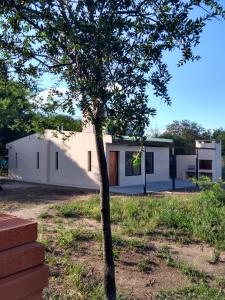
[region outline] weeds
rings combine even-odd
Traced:
[[[177,299],[188,300],[194,300],[192,299],[199,300],[225,300],[225,294],[219,289],[210,287],[208,284],[204,283],[199,283],[199,284],[188,287],[182,289],[161,291],[156,297],[156,300],[173,300]]]
[[[194,238],[208,243],[221,249],[225,249],[225,192],[219,184],[213,184],[211,188],[203,191],[198,195],[180,198],[170,197],[161,199],[133,197],[126,198],[124,197],[113,197],[111,200],[111,217],[112,223],[119,224],[124,234],[133,235],[148,235],[153,233],[158,228],[165,228],[169,229],[168,234],[176,240],[182,243],[189,243]],[[99,198],[95,196],[86,201],[77,201],[69,204],[65,204],[57,208],[59,214],[65,217],[78,216],[83,216],[100,221],[100,217]]]
[[[140,261],[139,260],[138,267],[139,271],[146,273],[152,270],[152,265],[156,265],[155,264],[150,258],[145,258],[147,259],[144,259]]]
[[[80,241],[84,241],[92,239],[94,235],[90,232],[86,230],[84,230],[80,228],[70,229],[64,229],[60,228],[58,232],[58,236],[57,240],[59,245],[64,248],[78,247],[77,246],[77,242]]]
[[[46,219],[51,217],[51,216],[48,211],[45,211],[41,213],[38,217],[38,218],[42,219]]]
[[[217,249],[214,249],[212,255],[212,257],[207,261],[211,264],[217,264],[221,261],[220,260],[221,251]]]

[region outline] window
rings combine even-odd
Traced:
[[[212,160],[199,160],[199,169],[204,170],[212,170]]]
[[[154,172],[154,153],[152,152],[146,152],[145,157],[146,175],[147,174],[153,174]]]
[[[59,167],[58,162],[58,152],[55,152],[55,168],[57,171]]]
[[[135,155],[139,154],[136,152],[126,151],[125,154],[125,176],[134,176],[141,175],[141,159],[140,162],[136,167],[133,162]]]
[[[18,156],[16,151],[15,156],[15,166],[17,169],[18,163]]]
[[[40,163],[40,159],[39,152],[37,152],[36,155],[36,165],[37,169],[39,169]]]
[[[92,166],[92,160],[91,151],[88,151],[88,172],[91,172]]]

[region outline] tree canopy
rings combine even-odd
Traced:
[[[167,125],[165,131],[159,135],[161,136],[159,137],[170,138],[174,139],[176,147],[177,147],[175,151],[176,154],[194,154],[195,152],[195,141],[198,140],[204,140],[211,139],[212,137],[211,131],[206,129],[198,123],[189,121],[190,120],[182,120],[180,121],[176,120],[172,122],[173,123]]]
[[[132,134],[140,138],[144,135],[145,126],[149,124],[149,116],[155,112],[148,100],[148,85],[152,86],[154,94],[170,104],[171,100],[168,94],[167,85],[171,77],[163,58],[164,52],[176,49],[181,51],[180,65],[199,58],[193,53],[193,49],[200,41],[200,35],[207,21],[216,16],[225,16],[223,9],[216,0],[109,0],[25,0],[2,0],[0,4],[0,60],[8,65],[11,73],[16,73],[19,79],[31,83],[45,72],[50,72],[66,83],[68,89],[63,101],[53,101],[56,107],[73,114],[77,107],[94,126],[99,169],[103,238],[104,276],[105,289],[107,299],[116,300],[115,275],[112,247],[112,239],[110,221],[109,188],[107,165],[103,141],[103,128],[108,119],[113,126],[114,134],[121,135],[132,127]],[[52,92],[58,93],[55,87]]]
[[[148,84],[152,84],[155,95],[163,98],[167,104],[171,102],[167,90],[167,84],[170,78],[166,65],[163,61],[163,53],[177,48],[181,50],[180,66],[189,60],[194,60],[198,58],[193,52],[192,48],[200,42],[200,34],[207,20],[217,15],[224,16],[222,7],[215,1],[154,1],[150,0],[122,1],[96,1],[92,0],[80,1],[68,1],[54,0],[38,1],[2,0],[0,6],[0,25],[1,29],[0,38],[1,60],[7,61],[8,65],[23,79],[30,79],[46,72],[51,72],[56,75],[68,85],[68,94],[62,105],[64,109],[73,112],[75,103],[88,118],[95,123],[99,123],[98,114],[100,110],[102,116],[111,120],[114,124],[115,132],[122,133],[132,123],[133,134],[142,135],[144,128],[149,122],[149,116],[155,109],[149,108],[146,88]],[[193,8],[202,10],[198,17],[193,18],[192,13]]]
[[[0,153],[5,153],[5,144],[11,141],[35,132],[40,132],[46,129],[55,129],[53,130],[62,129],[72,131],[81,131],[81,120],[75,119],[71,116],[55,113],[48,114],[44,111],[39,109],[38,105],[36,105],[35,100],[36,94],[33,92],[20,82],[2,78],[0,81]]]

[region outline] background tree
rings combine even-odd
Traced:
[[[32,130],[33,127],[33,121],[36,113],[35,110],[35,105],[30,102],[29,99],[32,95],[31,91],[24,85],[18,82],[1,78],[0,83],[0,143],[1,151],[4,152],[5,148],[4,146],[6,143],[18,138],[22,137]]]
[[[75,119],[71,116],[69,115],[59,114],[53,113],[55,114],[43,114],[40,116],[42,124],[42,126],[41,127],[45,129],[54,129],[52,130],[62,129],[67,131],[71,131],[80,132],[82,129],[82,123],[81,119]]]
[[[110,220],[109,185],[106,160],[103,139],[103,129],[107,119],[113,124],[114,134],[121,135],[132,125],[134,135],[141,138],[144,134],[144,127],[149,124],[149,117],[154,111],[148,105],[147,86],[152,85],[155,95],[164,99],[166,103],[171,103],[167,91],[167,84],[170,78],[166,65],[163,61],[163,53],[178,48],[182,53],[179,63],[181,65],[188,61],[199,58],[193,54],[192,48],[199,43],[200,35],[206,21],[217,15],[224,16],[222,7],[214,0],[163,1],[141,0],[66,0],[2,0],[0,4],[0,59],[7,61],[11,71],[17,73],[19,78],[29,80],[33,77],[37,77],[46,72],[51,72],[67,84],[68,91],[61,108],[73,114],[76,105],[94,126],[100,177],[100,190],[103,237],[104,277],[104,284],[107,299],[116,299],[115,272],[113,258]],[[196,13],[202,8],[202,14],[197,19],[193,15],[193,8],[197,8]],[[61,104],[56,102],[57,107]]]
[[[215,129],[212,134],[212,138],[216,140],[221,141],[222,145],[222,156],[225,157],[225,129],[221,128],[217,128],[219,129]]]
[[[174,139],[176,147],[177,147],[175,150],[175,154],[195,154],[195,140],[205,140],[210,139],[212,138],[211,131],[206,129],[199,124],[195,122],[192,122],[187,120],[177,121],[178,120],[174,121],[170,124],[166,126],[166,130],[164,132],[160,134],[160,137],[169,138],[170,138]]]

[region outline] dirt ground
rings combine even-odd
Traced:
[[[153,299],[160,289],[180,288],[191,284],[190,279],[186,276],[178,269],[167,265],[165,260],[161,258],[157,255],[158,251],[165,245],[169,248],[174,259],[181,260],[191,265],[199,271],[204,271],[210,278],[221,277],[225,277],[225,253],[221,253],[220,260],[217,264],[211,264],[208,262],[213,252],[213,248],[208,245],[193,242],[187,245],[182,245],[162,237],[152,240],[150,238],[144,241],[150,245],[149,250],[142,252],[138,252],[131,249],[121,249],[119,257],[116,261],[116,274],[118,289],[127,294],[132,295],[131,299],[142,300],[149,300]],[[67,201],[79,199],[85,199],[94,193],[93,191],[74,188],[59,187],[36,184],[20,183],[1,179],[0,184],[4,188],[0,195],[0,211],[8,212],[17,216],[30,219],[34,219],[48,227],[48,233],[54,240],[55,217],[54,204],[60,205]],[[102,265],[99,244],[95,241],[83,241],[81,247],[73,254],[72,259],[90,266],[94,269],[96,274],[102,274]],[[101,224],[97,221],[85,218],[74,218],[73,221],[68,223],[67,220],[60,220],[62,226],[70,228],[81,227],[95,232],[101,230]],[[149,271],[141,272],[138,268],[139,262],[148,258],[151,263]],[[39,216],[46,211],[50,212],[51,217],[44,220],[40,220]],[[117,231],[117,227],[113,225],[113,231]]]
[[[21,217],[28,218],[32,218],[37,216],[41,210],[50,204],[55,204],[59,202],[68,201],[76,197],[88,195],[92,194],[96,191],[85,189],[75,188],[56,186],[40,184],[27,183],[0,178],[0,185],[3,189],[3,191],[0,191],[0,211],[7,211],[11,213],[24,210],[24,213],[21,213]]]

